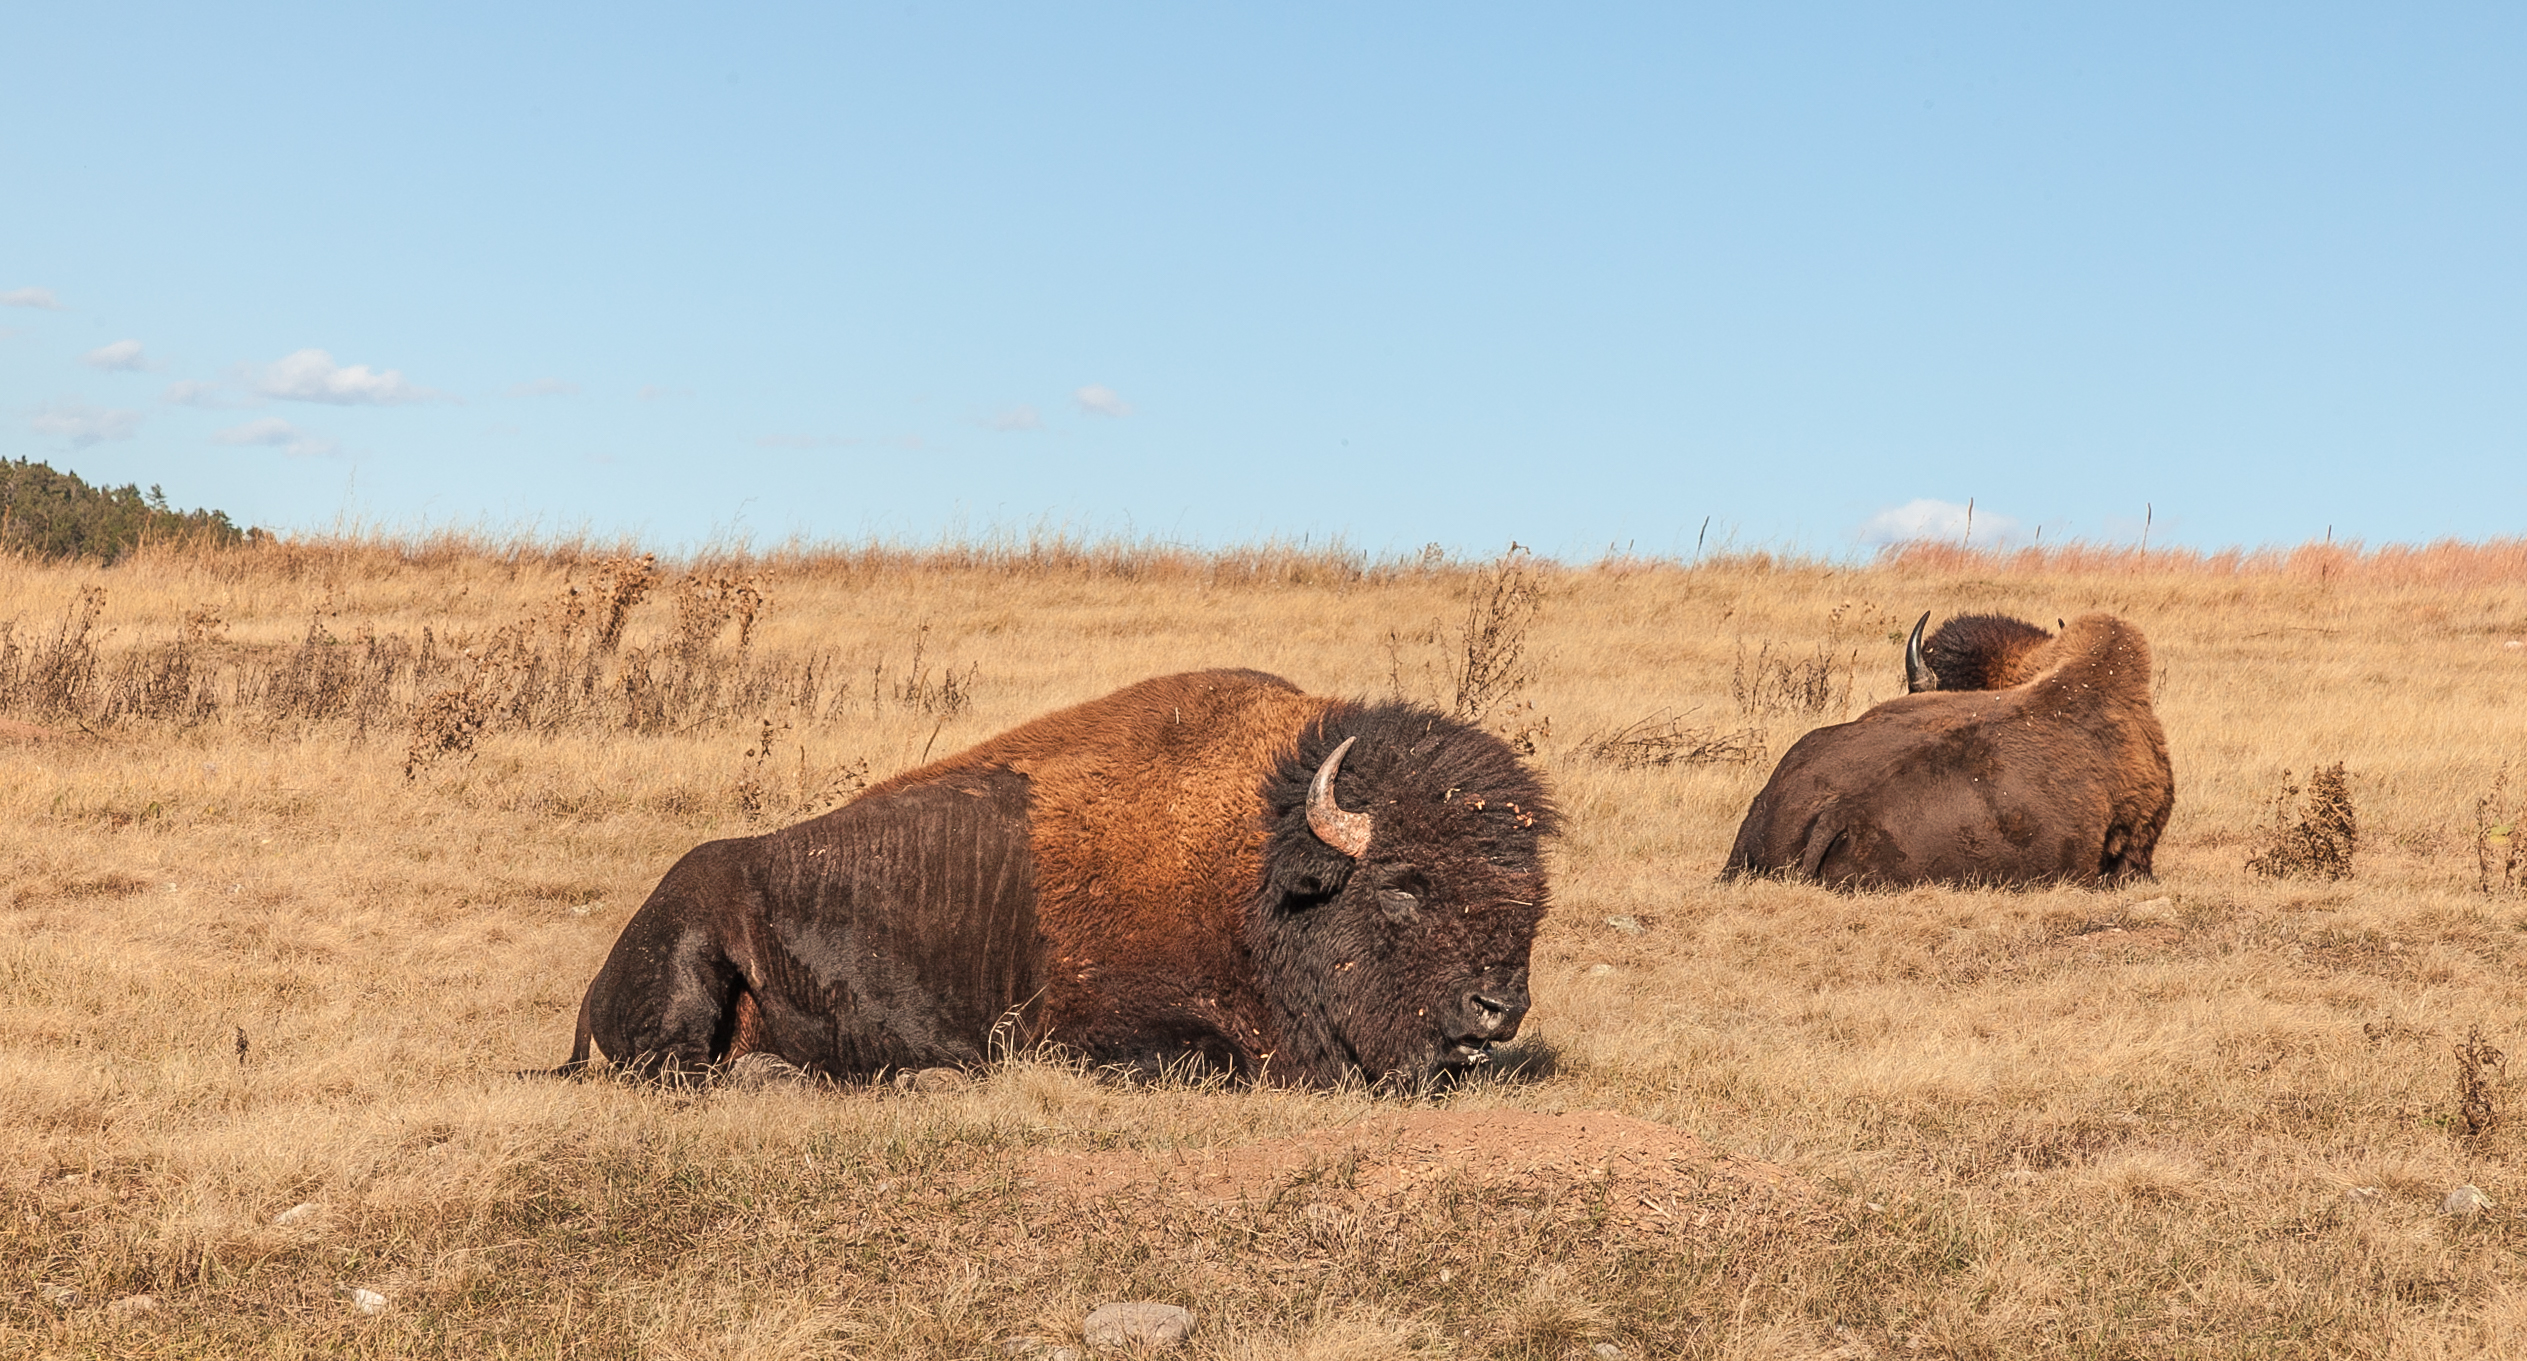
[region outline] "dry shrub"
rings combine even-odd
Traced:
[[[51,719],[82,717],[84,693],[93,686],[99,670],[99,655],[92,632],[107,599],[103,587],[83,586],[50,639],[29,645],[18,642],[16,620],[0,623],[0,707]]]
[[[2475,845],[2478,875],[2477,891],[2485,894],[2514,892],[2520,887],[2517,830],[2522,818],[2527,818],[2527,807],[2512,808],[2504,818],[2509,762],[2503,760],[2488,791],[2475,799]]]
[[[1514,542],[1504,554],[1474,575],[1464,616],[1451,638],[1439,620],[1412,632],[1389,628],[1386,638],[1390,686],[1397,699],[1412,698],[1416,692],[1444,696],[1452,716],[1493,732],[1522,754],[1533,755],[1551,732],[1551,719],[1522,694],[1536,679],[1538,660],[1528,654],[1529,638],[1545,595],[1545,583],[1530,551]],[[1435,652],[1416,667],[1406,664],[1407,650],[1427,647]],[[1424,572],[1438,571],[1446,562],[1426,549],[1420,560]],[[1417,670],[1427,685],[1407,684],[1407,674]]]
[[[1500,706],[1513,699],[1534,680],[1534,668],[1526,656],[1528,636],[1543,598],[1543,586],[1530,552],[1515,543],[1476,579],[1448,672],[1453,686],[1452,715],[1463,721],[1481,724]]]
[[[1750,660],[1739,644],[1729,689],[1741,715],[1750,720],[1784,715],[1805,718],[1821,717],[1830,710],[1838,716],[1848,711],[1857,657],[1856,650],[1838,658],[1820,644],[1809,658],[1775,657],[1767,641]]]
[[[1767,751],[1761,731],[1752,727],[1734,730],[1705,726],[1686,726],[1685,715],[1653,715],[1624,726],[1595,734],[1581,742],[1580,751],[1590,759],[1622,769],[1707,765],[1742,765],[1762,761]]]
[[[2285,769],[2281,786],[2271,805],[2271,818],[2261,851],[2247,861],[2247,870],[2270,878],[2313,877],[2335,880],[2350,878],[2359,835],[2357,816],[2349,793],[2345,765],[2340,762],[2311,774],[2303,807],[2298,803],[2302,792]]]
[[[881,686],[898,707],[944,720],[959,716],[971,706],[980,663],[969,663],[961,673],[954,664],[939,669],[924,658],[931,624],[925,621],[916,627],[910,658],[900,676],[887,682],[883,657],[872,669],[872,714],[876,714]]]
[[[630,612],[653,588],[658,578],[655,554],[646,553],[635,559],[627,555],[613,557],[600,564],[592,585],[595,606],[600,615],[594,650],[608,654],[618,647]]]
[[[2452,1048],[2458,1064],[2459,1114],[2466,1134],[2473,1136],[2486,1133],[2498,1122],[2498,1112],[2493,1095],[2493,1085],[2505,1076],[2506,1055],[2484,1040],[2479,1026],[2470,1026],[2465,1040]]]

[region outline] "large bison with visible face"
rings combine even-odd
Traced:
[[[1990,616],[1952,618],[1925,645],[1919,623],[1907,648],[1908,695],[1877,705],[1854,721],[1812,731],[1791,747],[1748,810],[1723,874],[1779,873],[1840,888],[1935,882],[1964,884],[2097,883],[2151,872],[2153,850],[2172,809],[2174,786],[2164,735],[2151,707],[2149,647],[2137,628],[2098,613],[2067,624],[2058,636],[2021,621]]]
[[[1424,1078],[1482,1061],[1528,1011],[1528,955],[1547,900],[1538,844],[1555,820],[1541,785],[1499,739],[1415,705],[1331,701],[1251,670],[1161,677],[1035,720],[962,753],[885,781],[838,810],[768,835],[706,843],[675,864],[626,927],[586,994],[566,1075],[587,1066],[592,1046],[634,1074],[689,1080],[756,1052],[835,1078],[984,1060],[993,1050],[1051,1043],[1095,1063],[1221,1071],[1251,1080],[1318,1086]]]

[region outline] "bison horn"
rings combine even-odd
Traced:
[[[1914,628],[1906,647],[1905,664],[1908,694],[1938,689],[1938,679],[1925,660],[1922,648],[1923,632],[1931,613],[1926,611]]]
[[[1310,785],[1306,809],[1310,828],[1320,840],[1349,857],[1357,859],[1366,851],[1375,819],[1371,815],[1344,811],[1335,803],[1333,784],[1343,757],[1357,739],[1351,736],[1339,744],[1318,768]]]

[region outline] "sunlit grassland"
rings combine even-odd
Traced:
[[[1024,1055],[953,1091],[667,1091],[514,1079],[564,1055],[580,990],[657,875],[694,842],[773,827],[1044,710],[1172,669],[1252,665],[1325,693],[1451,702],[1469,612],[1493,566],[1275,549],[1205,555],[1116,544],[784,551],[661,565],[609,646],[595,641],[632,552],[451,538],[302,540],[218,553],[143,552],[111,568],[0,563],[0,1353],[179,1355],[993,1356],[1012,1333],[1059,1339],[1099,1299],[1166,1297],[1203,1315],[1196,1355],[1558,1357],[1611,1341],[1631,1356],[2445,1354],[2497,1352],[2525,1329],[2517,1129],[2464,1132],[2451,1047],[2473,1028],[2503,1048],[2527,1036],[2527,895],[2480,878],[2527,780],[2482,803],[2526,745],[2527,546],[2261,555],[1918,552],[1863,566],[1765,558],[1538,565],[1525,675],[1487,719],[1527,734],[1568,815],[1518,1068],[1433,1098],[1122,1086]],[[1745,804],[1795,737],[1901,690],[1900,635],[1920,612],[2119,613],[2149,634],[2179,791],[2154,882],[2110,889],[1844,895],[1715,877]],[[1496,1185],[1462,1174],[1371,1197],[1345,1160],[1297,1166],[1248,1198],[1075,1194],[1044,1172],[1059,1155],[1246,1151],[1376,1122],[1411,1102],[1446,1111],[1608,1112],[1691,1131],[1717,1156],[1787,1172],[1784,1197],[1713,1178],[1654,1223],[1583,1168]],[[2264,879],[2248,872],[2285,773],[2345,762],[2362,835],[2351,879]],[[1726,737],[1717,758],[1632,765],[1603,739],[1626,731]],[[2462,1182],[2495,1203],[2483,1216],[2438,1213]]]

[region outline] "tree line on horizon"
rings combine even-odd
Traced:
[[[73,472],[55,470],[48,463],[0,458],[0,550],[53,559],[92,558],[110,564],[148,540],[191,540],[223,545],[245,541],[251,532],[236,526],[225,512],[209,509],[180,510],[170,505],[160,486],[154,484],[144,492],[134,483],[119,487],[93,486]]]

